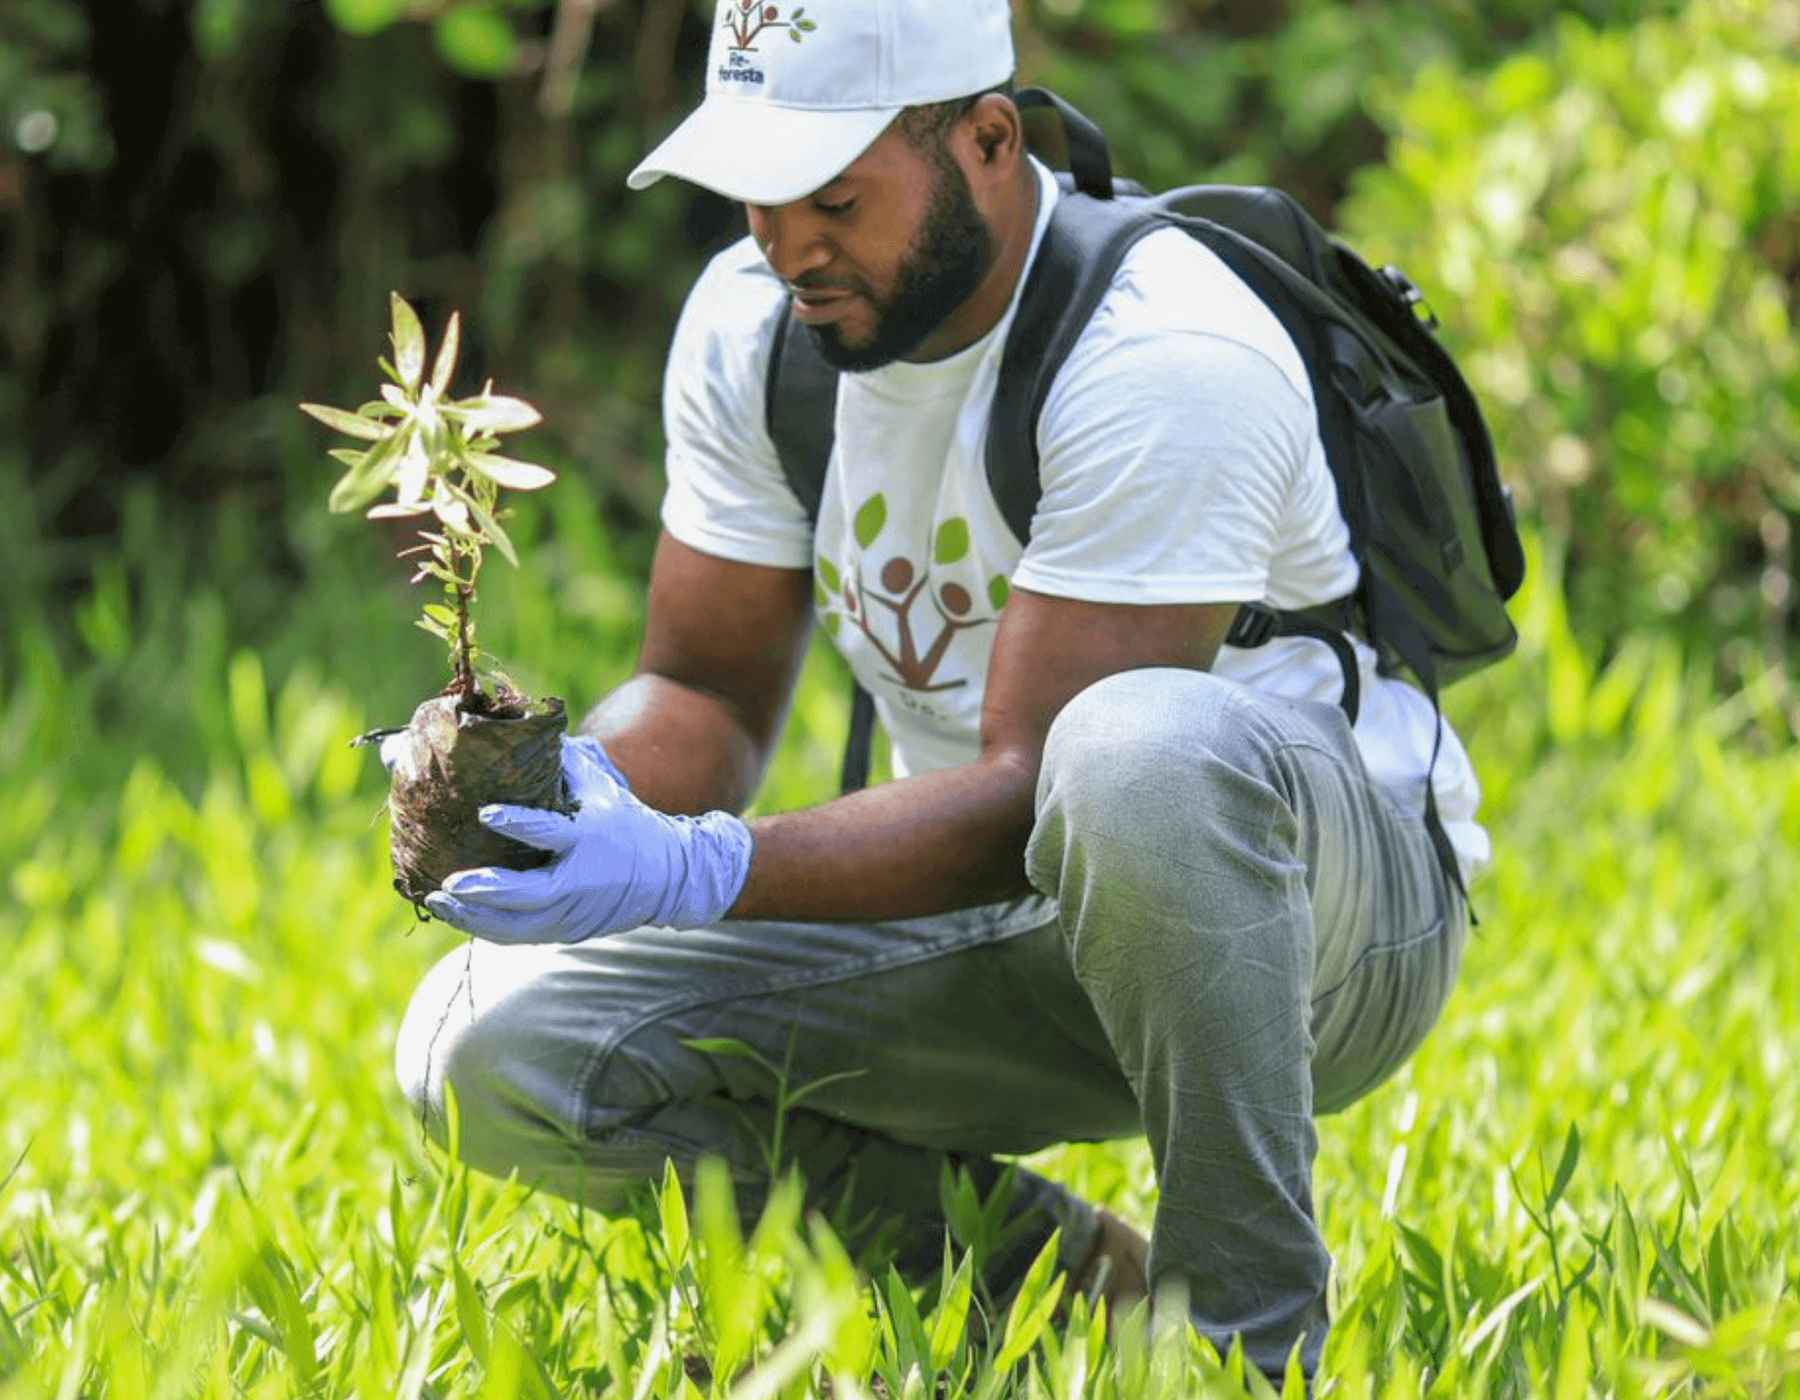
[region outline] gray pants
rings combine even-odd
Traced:
[[[989,1183],[994,1153],[1026,1153],[1060,1141],[1147,1135],[1159,1181],[1150,1277],[1185,1282],[1196,1325],[1223,1345],[1241,1332],[1251,1360],[1276,1373],[1299,1335],[1309,1375],[1325,1338],[1328,1254],[1313,1217],[1314,1115],[1343,1108],[1394,1072],[1434,1023],[1458,972],[1466,913],[1441,873],[1419,811],[1370,782],[1337,708],[1273,700],[1199,672],[1148,669],[1114,676],[1078,696],[1055,722],[1046,750],[1027,865],[1038,900],[885,925],[734,922],[686,933],[649,929],[574,946],[458,949],[428,975],[405,1018],[396,1058],[400,1082],[420,1113],[438,1116],[446,1077],[456,1086],[465,1160],[605,1209],[674,1160],[684,1174],[702,1153],[727,1158],[751,1207],[765,1177],[770,1076],[752,1062],[689,1048],[687,1039],[734,1036],[789,1067],[792,1086],[851,1070],[787,1117],[784,1150],[826,1207],[843,1197],[902,1222],[901,1249],[934,1260],[942,1242],[938,1179],[947,1156]],[[1033,1227],[996,1269],[1018,1269],[1060,1223],[1066,1261],[1079,1261],[1094,1238],[1093,1211],[1050,1182],[1022,1173],[1013,1211]]]

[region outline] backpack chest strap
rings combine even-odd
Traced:
[[[1338,661],[1344,678],[1341,705],[1353,727],[1357,721],[1360,707],[1360,666],[1349,635],[1355,625],[1356,611],[1354,599],[1349,597],[1301,610],[1279,610],[1259,602],[1241,604],[1224,643],[1235,648],[1254,649],[1277,637],[1304,637],[1328,644]]]

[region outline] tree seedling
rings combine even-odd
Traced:
[[[313,403],[299,405],[310,417],[358,441],[358,447],[332,449],[330,455],[347,469],[328,499],[334,514],[363,510],[370,519],[422,519],[427,525],[401,557],[418,558],[414,584],[438,584],[444,600],[426,602],[416,625],[447,644],[452,678],[441,694],[420,704],[406,730],[374,731],[364,742],[404,733],[406,741],[383,748],[394,780],[389,802],[397,889],[417,904],[453,870],[489,864],[539,864],[544,856],[482,827],[475,812],[489,801],[569,809],[559,761],[566,721],[561,699],[528,702],[478,647],[474,607],[480,570],[490,549],[518,567],[517,551],[500,523],[501,490],[535,491],[553,482],[552,471],[497,453],[503,435],[534,427],[542,416],[525,400],[494,393],[491,382],[473,397],[457,400],[448,394],[460,351],[460,316],[452,313],[428,376],[426,336],[415,310],[397,293],[391,296],[391,357],[378,360],[386,378],[377,398],[352,411]]]

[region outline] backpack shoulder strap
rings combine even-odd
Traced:
[[[825,478],[834,444],[838,373],[819,354],[810,337],[794,330],[790,304],[785,299],[775,329],[765,383],[766,423],[785,477],[812,522],[818,519]]]
[[[825,480],[833,450],[839,375],[818,353],[810,337],[794,332],[790,304],[784,303],[775,328],[765,386],[766,423],[787,482],[815,526],[819,516]],[[840,779],[841,790],[846,793],[866,787],[871,763],[875,714],[872,697],[861,685],[853,682],[850,724]]]
[[[1167,221],[1136,198],[1101,199],[1065,188],[1054,210],[1027,278],[1003,354],[986,440],[986,470],[993,496],[1018,541],[1026,543],[1040,495],[1037,425],[1054,380],[1105,295],[1130,248]]]

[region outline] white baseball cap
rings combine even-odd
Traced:
[[[864,152],[904,108],[970,96],[1001,85],[1013,75],[1014,57],[1008,0],[718,0],[703,103],[628,178],[631,189],[643,189],[670,174],[746,203],[772,206],[798,200],[829,183]]]

